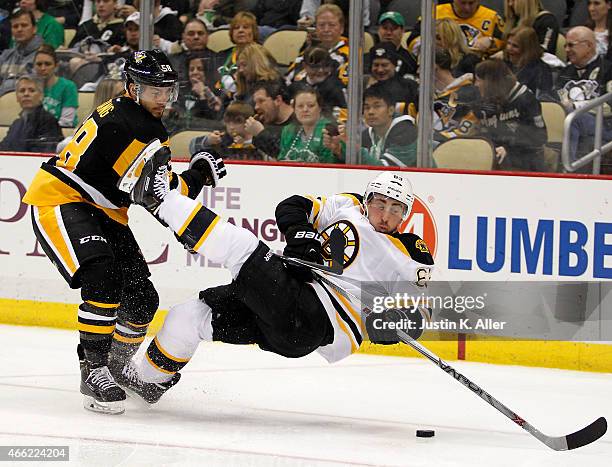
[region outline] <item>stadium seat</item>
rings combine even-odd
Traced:
[[[68,47],[70,43],[76,34],[77,29],[64,29],[64,42],[63,46]]]
[[[488,140],[480,138],[455,138],[444,142],[433,150],[433,158],[438,168],[451,169],[482,170],[491,170],[493,166],[494,154],[494,150],[493,146]]]
[[[367,54],[374,45],[374,39],[372,35],[368,32],[364,32],[364,47],[363,52]]]
[[[221,29],[223,30],[218,30],[211,33],[208,38],[208,43],[207,47],[211,50],[215,52],[219,52],[225,50],[234,46],[234,44],[230,38],[228,29]]]
[[[555,55],[561,60],[564,62],[567,62],[567,57],[565,49],[566,39],[563,34],[559,33],[558,35]]]
[[[191,155],[189,149],[189,144],[194,137],[202,136],[203,131],[191,131],[189,130],[180,132],[174,135],[170,139],[170,148],[172,153],[173,159],[178,160],[183,160],[188,161]]]
[[[8,132],[9,126],[0,126],[0,141],[2,141],[6,136]]]
[[[564,123],[566,116],[564,108],[559,104],[555,102],[542,102],[542,113],[546,126],[548,143],[563,143],[564,127]]]
[[[73,136],[74,133],[76,129],[77,128],[65,127],[61,129],[62,131],[62,133],[65,138]]]
[[[288,65],[292,63],[299,54],[300,49],[305,41],[307,33],[305,31],[291,30],[283,30],[272,33],[266,40],[263,45],[272,55],[279,65]]]
[[[15,92],[10,92],[3,94],[0,98],[0,125],[11,125],[19,116],[20,111],[21,113],[21,108],[17,102]]]
[[[79,106],[77,110],[78,124],[82,123],[89,115],[91,113],[94,100],[94,92],[78,92],[78,98]]]

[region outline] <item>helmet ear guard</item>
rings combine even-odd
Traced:
[[[406,210],[402,220],[407,219],[411,211],[414,200],[414,196],[412,186],[410,182],[403,174],[394,172],[382,172],[367,185],[363,199],[363,203],[366,216],[368,215],[367,204],[371,197],[375,193],[383,195],[400,202],[406,206]]]

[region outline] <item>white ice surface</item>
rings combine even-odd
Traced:
[[[78,389],[77,332],[0,325],[0,445],[70,445],[70,462],[43,465],[149,466],[154,465],[242,466],[397,465],[420,466],[612,466],[612,437],[610,433],[590,446],[567,452],[553,452],[426,360],[358,355],[332,366],[316,355],[294,361],[253,348],[214,344],[201,345],[195,357],[183,371],[183,380],[157,404],[149,408],[130,399],[125,414],[116,417],[84,411]],[[571,433],[602,415],[612,422],[612,375],[458,362],[450,363],[542,431],[553,436]],[[431,439],[415,438],[416,428],[434,429],[437,435]]]

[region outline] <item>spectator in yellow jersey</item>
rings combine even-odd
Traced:
[[[474,52],[484,56],[488,56],[500,50],[504,45],[503,37],[504,21],[497,12],[480,4],[480,0],[454,0],[450,3],[443,4],[436,6],[436,16],[438,20],[448,18],[457,23],[466,37],[469,48]],[[415,27],[415,38],[411,40],[409,48],[413,53],[418,52],[420,45],[420,20]]]

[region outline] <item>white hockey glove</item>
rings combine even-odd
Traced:
[[[198,170],[202,175],[204,181],[204,185],[210,186],[213,188],[217,186],[220,179],[227,175],[227,171],[221,157],[206,151],[202,151],[194,154],[189,164],[189,168]]]

